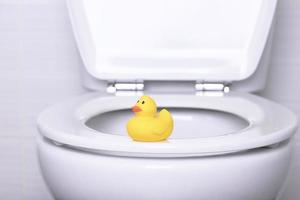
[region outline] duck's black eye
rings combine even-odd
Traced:
[[[142,104],[146,103],[144,102],[146,101],[142,101]]]

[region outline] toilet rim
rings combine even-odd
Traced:
[[[129,137],[100,132],[92,129],[86,126],[85,122],[92,117],[102,113],[130,108],[137,98],[136,96],[111,96],[106,94],[96,93],[82,96],[54,106],[41,113],[38,119],[38,128],[42,136],[58,144],[71,148],[83,151],[109,155],[137,157],[187,157],[216,155],[248,150],[273,145],[289,139],[294,133],[297,126],[297,119],[295,115],[287,109],[280,105],[260,97],[254,95],[235,92],[231,92],[220,97],[214,96],[176,95],[152,95],[159,103],[163,107],[174,107],[200,109],[207,109],[227,112],[238,116],[248,121],[250,125],[245,129],[239,130],[233,134],[211,137],[187,139],[169,139],[168,141],[155,143],[139,142],[132,141]]]

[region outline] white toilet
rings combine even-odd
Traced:
[[[249,1],[233,0],[104,0],[68,0],[67,4],[79,49],[85,66],[83,73],[85,86],[98,92],[85,95],[49,108],[39,116],[38,123],[40,134],[38,138],[38,153],[42,172],[46,182],[56,199],[79,200],[227,200],[275,200],[288,172],[291,151],[291,140],[297,125],[297,120],[294,114],[282,106],[250,93],[262,90],[265,84],[271,42],[272,26],[277,0],[253,0]],[[128,137],[125,129],[127,120],[133,115],[130,110],[142,92],[151,95],[157,102],[159,106],[168,108],[173,115],[175,125],[173,135],[167,141],[154,143],[134,142]]]

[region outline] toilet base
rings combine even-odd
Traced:
[[[288,169],[291,151],[291,142],[285,142],[275,148],[263,148],[246,152],[227,155],[207,157],[183,158],[136,158],[109,156],[87,153],[56,145],[41,137],[38,137],[38,152],[41,169],[46,182],[56,199],[62,200],[66,199],[79,200],[85,199],[122,200],[195,200],[258,200],[275,199],[285,179]]]

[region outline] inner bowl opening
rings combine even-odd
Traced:
[[[214,137],[226,135],[235,133],[249,126],[249,122],[246,120],[236,115],[226,112],[214,110],[202,109],[178,108],[167,108],[171,113],[173,117],[174,121],[174,127],[173,132],[170,138],[177,139],[186,139],[197,138]],[[134,116],[131,110],[127,109],[123,110],[118,110],[99,114],[91,118],[85,123],[87,127],[103,133],[115,135],[127,136],[127,132],[126,127],[127,121]]]

